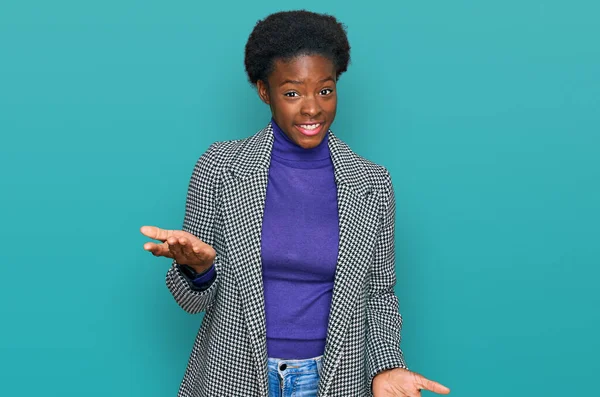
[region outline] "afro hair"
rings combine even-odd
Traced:
[[[350,60],[350,46],[347,38],[346,27],[331,15],[314,13],[304,10],[276,12],[258,21],[249,37],[245,47],[245,67],[248,79],[255,86],[258,80],[266,82],[274,66],[276,60],[288,60],[301,55],[321,55],[331,60],[336,68],[336,78],[346,71]]]

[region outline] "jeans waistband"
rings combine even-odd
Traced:
[[[281,372],[305,372],[315,370],[319,373],[321,372],[322,362],[323,355],[320,356],[306,359],[294,359],[290,360],[286,359],[274,358],[268,357],[268,369]]]

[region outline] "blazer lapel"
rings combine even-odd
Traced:
[[[371,261],[380,223],[379,216],[379,196],[368,181],[363,165],[349,147],[338,139],[330,132],[329,145],[333,163],[337,188],[340,237],[338,257],[331,308],[329,317],[328,330],[319,394],[327,396],[332,378],[340,362],[343,343],[348,322],[352,316],[356,301],[362,291],[367,270]]]
[[[262,273],[261,246],[261,234],[270,159],[273,142],[272,129],[270,123],[267,127],[244,142],[237,157],[224,175],[222,201],[225,231],[224,236],[228,247],[233,248],[227,251],[229,262],[238,284],[240,300],[242,300],[244,313],[260,381],[259,382],[263,395],[267,395],[268,381],[267,364],[265,310]]]

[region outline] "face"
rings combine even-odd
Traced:
[[[273,70],[268,79],[268,84],[260,80],[256,83],[260,99],[270,106],[273,118],[277,124],[290,139],[298,145],[306,149],[316,147],[323,139],[335,117],[337,104],[336,81],[335,67],[332,61],[325,57],[317,55],[302,55],[288,61],[276,60]]]

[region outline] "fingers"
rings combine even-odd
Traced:
[[[162,256],[170,258],[174,258],[173,257],[168,247],[168,243],[155,244],[157,243],[147,242],[148,243],[144,244],[144,249],[150,252],[155,256]]]
[[[214,261],[216,253],[213,247],[201,241],[196,239],[196,240],[191,242],[191,251],[192,251],[191,255],[194,256],[195,260],[201,263],[211,263]]]
[[[190,243],[183,237],[179,238],[171,236],[167,239],[168,246],[171,253],[178,263],[189,264],[192,256],[191,247]]]
[[[428,379],[420,375],[419,375],[416,383],[419,389],[428,390],[438,394],[450,394],[450,389],[443,385],[434,381]]]
[[[173,230],[168,230],[159,228],[155,226],[143,226],[139,229],[141,233],[150,238],[161,241],[166,241],[169,237],[173,235]]]
[[[178,230],[169,230],[163,229],[153,226],[143,226],[139,229],[145,236],[164,242],[160,244],[149,242],[144,245],[144,249],[151,252],[156,256],[163,256],[173,258],[179,263],[194,266],[201,266],[209,265],[214,261],[216,253],[214,248],[199,239],[191,233]]]
[[[193,241],[186,237],[170,237],[167,241],[171,251],[178,263],[194,266],[201,268],[209,266],[213,263],[216,255],[215,249],[194,237],[193,236]]]

